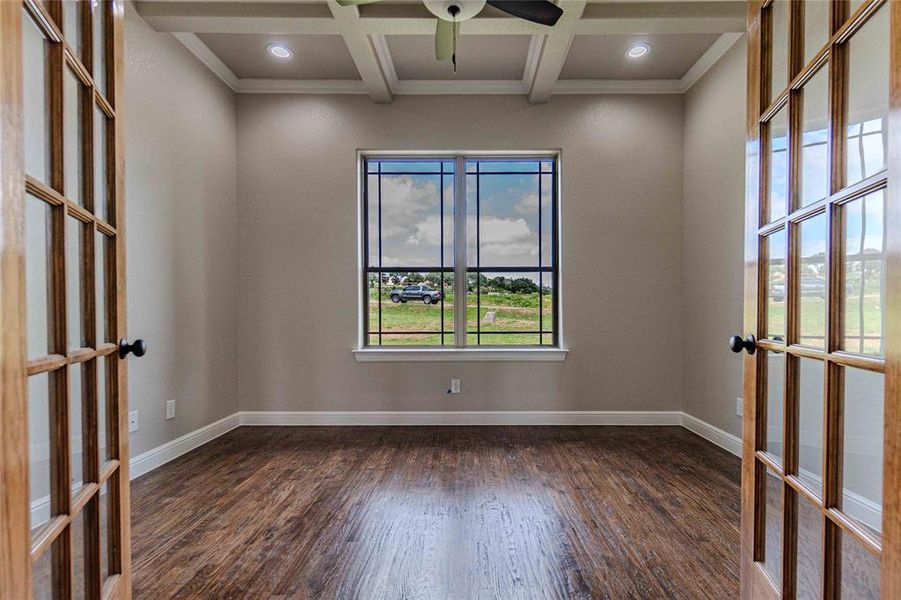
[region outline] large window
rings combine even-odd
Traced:
[[[370,347],[391,346],[451,347],[476,346],[516,346],[555,347],[559,346],[558,269],[558,158],[554,155],[535,155],[527,157],[465,156],[405,157],[372,155],[362,158],[364,344]]]

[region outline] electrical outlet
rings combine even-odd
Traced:
[[[737,416],[743,416],[743,400],[741,397],[737,397],[739,398],[736,398],[736,412]]]
[[[139,426],[138,421],[138,411],[131,411],[128,415],[128,426],[129,432],[134,432],[138,431]]]
[[[461,379],[456,378],[452,378],[450,382],[450,389],[447,391],[451,394],[461,394]]]
[[[175,418],[176,405],[176,401],[177,400],[173,399],[166,402],[166,419],[169,420]]]

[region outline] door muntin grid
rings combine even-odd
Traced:
[[[26,231],[33,233],[26,250],[27,328],[28,354],[31,485],[32,579],[35,595],[99,598],[105,585],[122,572],[123,559],[121,502],[119,369],[115,343],[119,305],[117,275],[119,232],[116,227],[116,112],[111,98],[117,18],[121,20],[122,3],[107,1],[49,2],[23,1],[21,16],[26,37],[23,49],[24,79],[31,82],[30,95],[42,98],[42,113],[24,121],[24,152],[38,166],[25,172],[26,206],[44,206],[26,217]],[[40,215],[44,221],[34,224],[29,221]]]
[[[860,453],[841,454],[862,435],[879,446],[879,454],[869,460],[881,462],[882,422],[859,418],[873,391],[853,400],[847,395],[846,381],[870,377],[869,388],[877,389],[883,380],[882,313],[871,316],[873,296],[884,302],[883,244],[886,231],[880,208],[889,177],[885,169],[887,94],[882,115],[879,108],[854,109],[855,99],[864,96],[847,74],[852,65],[867,65],[867,57],[852,61],[856,41],[883,35],[885,60],[876,62],[870,79],[888,81],[887,3],[875,0],[853,6],[843,2],[830,3],[828,43],[820,49],[804,48],[803,41],[819,38],[803,20],[811,2],[778,5],[778,1],[762,3],[760,114],[759,186],[757,323],[762,351],[757,361],[757,394],[756,411],[753,558],[760,573],[787,598],[812,593],[834,598],[842,583],[859,591],[879,580],[878,565],[882,550],[878,515],[860,510],[862,494],[847,490],[855,477],[842,476]],[[772,334],[774,311],[770,241],[781,231],[785,233],[785,284],[785,338]],[[854,581],[840,550],[846,546],[859,555],[873,557],[868,581]],[[779,91],[772,62],[780,53],[769,46],[783,42],[788,50],[789,85]],[[777,374],[783,385],[775,387],[768,380],[767,354],[778,351],[786,357],[785,369]],[[827,120],[811,114],[812,102],[822,103],[822,73],[828,73]],[[778,476],[780,505],[773,503],[773,490],[761,482]],[[842,429],[843,413],[858,427],[857,438]],[[810,543],[810,530],[821,527],[823,544]],[[780,30],[778,11],[789,10],[789,25]],[[823,163],[821,146],[826,145],[825,174],[815,166]],[[847,310],[852,296],[860,301],[853,312]],[[864,198],[877,207],[864,212]],[[780,523],[780,536],[773,535],[774,522]],[[862,489],[868,485],[859,478],[853,483]],[[881,495],[867,506],[881,506]],[[812,297],[826,305],[813,308]],[[819,182],[804,189],[805,179]],[[782,393],[781,403],[768,395]],[[767,412],[781,410],[778,420]],[[776,521],[770,513],[775,509],[781,513]],[[829,181],[825,194],[819,181]],[[820,23],[823,15],[809,11]],[[810,556],[811,549],[820,554],[816,560]],[[821,581],[810,582],[811,572]],[[872,50],[873,43],[858,43]],[[782,438],[774,445],[773,434]]]

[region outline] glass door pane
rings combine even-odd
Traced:
[[[789,203],[789,160],[788,147],[789,143],[788,134],[788,105],[785,105],[775,114],[769,123],[768,129],[770,150],[769,157],[770,164],[769,171],[769,213],[767,222],[773,222],[787,215]]]
[[[50,354],[49,350],[50,264],[50,229],[51,209],[47,203],[27,193],[25,203],[25,257],[26,267],[25,278],[27,307],[27,358],[37,358]]]
[[[764,556],[761,562],[764,571],[776,585],[780,587],[782,568],[783,516],[782,491],[783,485],[782,480],[778,474],[766,468],[764,495],[765,509],[764,544]]]
[[[783,459],[784,411],[785,380],[786,366],[786,357],[784,353],[780,352],[765,351],[764,354],[767,366],[766,407],[766,442],[765,449],[776,461],[781,463]]]
[[[797,562],[796,569],[796,600],[820,600],[823,577],[823,518],[819,508],[812,504],[799,494],[795,494],[798,504]]]
[[[882,527],[884,416],[884,392],[885,378],[883,374],[846,367],[844,374],[844,425],[842,487],[842,512],[858,523],[877,539],[881,538]]]
[[[51,183],[50,136],[50,108],[48,66],[50,50],[50,42],[28,11],[23,8],[22,23],[23,49],[23,85],[24,155],[25,169],[27,174],[47,184]]]
[[[787,86],[789,75],[789,0],[775,0],[770,8],[771,45],[771,86],[769,97],[771,103]]]
[[[64,130],[64,162],[65,184],[64,194],[69,199],[79,204],[84,204],[83,191],[84,174],[83,163],[83,146],[84,142],[82,114],[83,87],[80,80],[70,68],[66,68],[64,76],[64,110],[63,114]]]
[[[803,86],[803,130],[801,134],[801,179],[800,200],[801,206],[806,206],[829,195],[830,178],[828,109],[828,66],[824,66]]]
[[[844,313],[844,339],[842,347],[846,351],[880,356],[884,355],[885,287],[885,191],[880,190],[844,205]]]
[[[823,441],[825,402],[824,390],[825,374],[825,365],[823,361],[806,358],[799,358],[799,394],[798,471],[798,478],[812,491],[822,498],[823,470]]]
[[[847,155],[846,185],[851,185],[886,168],[888,140],[889,81],[887,75],[889,71],[889,6],[883,6],[848,42],[850,59],[848,79]]]
[[[784,342],[786,333],[786,303],[788,291],[786,285],[786,234],[784,228],[770,235],[764,239],[767,259],[766,270],[767,268],[766,304],[767,326],[765,337],[775,341]]]
[[[828,278],[826,270],[827,228],[827,217],[825,211],[801,222],[798,226],[800,237],[800,250],[798,279],[795,290],[799,297],[799,327],[801,344],[821,349],[825,349],[826,327],[826,309]]]
[[[822,48],[830,38],[829,23],[829,13],[830,3],[826,0],[805,0],[804,5],[804,64],[808,63]]]

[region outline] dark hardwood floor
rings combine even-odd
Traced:
[[[429,598],[477,599],[600,598],[737,598],[739,579],[739,460],[683,429],[674,427],[445,427],[263,428],[242,427],[133,482],[133,565],[135,598],[339,598],[384,599]]]

